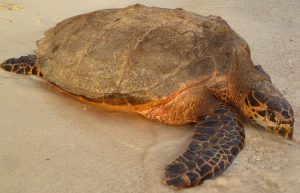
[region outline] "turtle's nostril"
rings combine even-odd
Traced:
[[[285,136],[286,132],[287,131],[283,128],[281,128],[278,130],[278,134],[282,136]]]

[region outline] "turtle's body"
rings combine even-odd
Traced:
[[[199,114],[199,105],[206,111],[202,112],[207,114],[207,108],[202,107],[209,102],[204,98],[205,87],[211,87],[217,84],[225,84],[229,77],[230,69],[236,65],[236,52],[245,52],[245,56],[249,63],[249,49],[245,41],[232,31],[225,21],[218,17],[205,17],[181,10],[150,8],[139,6],[132,6],[125,9],[102,10],[70,18],[61,22],[46,32],[46,36],[38,42],[37,61],[45,78],[68,92],[86,97],[90,100],[112,104],[123,105],[130,104],[138,111],[168,124],[182,124],[196,120]],[[185,117],[180,113],[175,117],[175,112],[155,115],[151,115],[146,111],[153,110],[154,106],[171,101],[185,90],[189,91],[196,86],[196,96],[188,96],[182,105],[182,109],[174,107],[176,110],[183,111],[190,110]],[[254,64],[243,64],[244,70],[254,68]],[[191,110],[187,105],[194,107],[198,110]]]
[[[193,141],[186,152],[167,167],[166,183],[180,187],[192,186],[225,170],[243,147],[244,139],[244,131],[238,120],[243,117],[251,120],[286,137],[292,138],[293,121],[293,112],[291,107],[278,90],[273,87],[269,77],[260,67],[253,64],[250,57],[250,50],[246,42],[230,28],[226,22],[219,17],[211,16],[205,17],[179,9],[164,9],[138,5],[120,9],[102,10],[70,18],[59,23],[53,28],[47,31],[45,37],[38,42],[38,47],[36,51],[36,62],[34,55],[5,61],[1,67],[7,70],[25,74],[42,74],[45,79],[70,93],[96,102],[114,105],[128,105],[135,111],[153,120],[175,125],[197,122]]]

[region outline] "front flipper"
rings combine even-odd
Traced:
[[[185,153],[166,167],[166,175],[165,182],[166,184],[175,186],[179,188],[193,186],[199,184],[205,180],[222,173],[232,162],[244,145],[245,134],[242,126],[238,120],[237,114],[225,106],[221,106],[216,109],[214,113],[205,117],[205,119],[197,123],[195,127],[195,132],[192,142]]]

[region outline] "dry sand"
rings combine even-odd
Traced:
[[[169,192],[210,193],[218,192],[229,193],[250,193],[254,192],[267,193],[297,193],[300,189],[300,133],[299,129],[300,111],[300,5],[299,0],[270,0],[258,1],[236,0],[217,1],[201,0],[170,0],[166,1],[139,1],[144,4],[171,8],[180,7],[204,15],[214,14],[222,16],[251,46],[253,62],[262,65],[271,76],[275,85],[283,92],[294,108],[296,119],[294,141],[289,141],[262,130],[246,125],[246,146],[228,170],[221,176],[207,181],[201,186],[178,191],[166,186],[161,183],[164,173],[164,167],[184,151],[192,135],[192,126],[177,127],[167,126],[147,120],[135,114],[112,112],[78,101],[57,91],[45,81],[35,77],[17,75],[0,71],[0,193],[80,193],[84,192],[95,193],[165,193]],[[8,1],[4,2],[0,0],[0,60],[16,56],[32,53],[35,48],[35,41],[42,37],[42,32],[59,21],[73,15],[104,8],[121,7],[134,3],[136,1],[109,1],[105,3],[95,0],[66,0],[56,1],[46,0]]]

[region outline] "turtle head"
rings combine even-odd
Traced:
[[[291,139],[293,134],[294,117],[293,110],[290,104],[274,86],[269,82],[260,83],[256,88],[249,91],[244,100],[243,111],[244,115],[252,121],[264,127],[269,130],[273,131],[278,134],[287,138]]]

